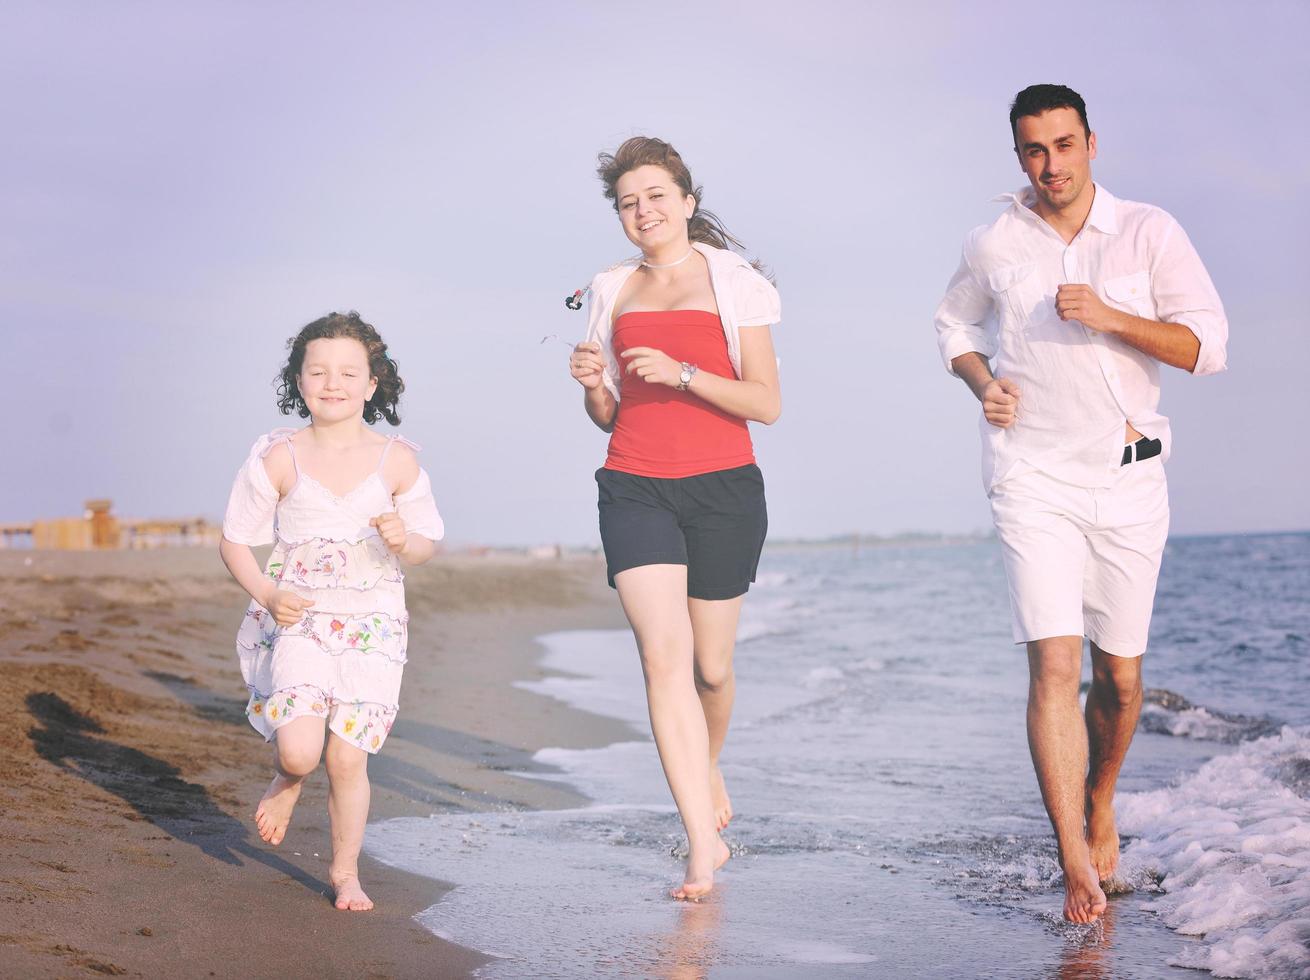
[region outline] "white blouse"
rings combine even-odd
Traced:
[[[694,242],[692,246],[706,258],[713,292],[723,326],[730,360],[737,377],[741,377],[740,327],[773,325],[781,320],[780,298],[775,287],[743,258],[734,252]],[[623,286],[641,264],[641,256],[634,256],[600,273],[592,281],[589,292],[587,341],[600,344],[604,363],[603,383],[617,401],[620,397],[621,370],[611,344],[614,306]]]

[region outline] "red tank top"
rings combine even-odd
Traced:
[[[679,478],[743,466],[756,462],[746,421],[717,409],[693,393],[647,382],[627,372],[622,375],[619,410],[610,440],[605,468],[647,477]],[[627,362],[619,355],[623,350],[641,346],[659,349],[677,361],[695,364],[702,371],[735,379],[720,316],[701,310],[626,312],[615,320],[612,337],[613,349],[622,371]]]

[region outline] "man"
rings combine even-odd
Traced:
[[[1227,324],[1219,297],[1184,231],[1168,213],[1151,206],[1117,199],[1090,179],[1097,148],[1081,96],[1063,85],[1034,85],[1018,93],[1009,112],[1014,148],[1030,186],[1001,198],[1010,205],[992,224],[973,230],[935,319],[942,357],[982,403],[983,474],[1008,576],[1015,643],[1026,643],[1030,672],[1026,729],[1043,800],[1057,838],[1066,891],[1065,919],[1092,923],[1107,907],[1102,885],[1115,873],[1120,855],[1112,805],[1116,780],[1137,723],[1142,694],[1140,669],[1170,514],[1163,465],[1170,452],[1170,423],[1158,411],[1160,362],[1200,375],[1225,369]],[[1078,701],[1084,634],[1090,640],[1093,678],[1083,718]]]

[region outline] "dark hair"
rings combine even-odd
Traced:
[[[1078,93],[1066,86],[1055,84],[1037,84],[1025,88],[1016,95],[1011,105],[1009,116],[1013,139],[1017,151],[1017,119],[1023,116],[1035,116],[1052,109],[1063,108],[1071,108],[1077,112],[1085,130],[1085,136],[1090,137],[1091,130],[1088,122],[1084,100]]]
[[[674,147],[658,138],[636,136],[627,140],[612,154],[603,152],[599,154],[597,172],[604,185],[604,196],[613,202],[615,210],[619,210],[616,187],[618,181],[624,174],[646,165],[658,166],[666,171],[684,194],[694,196],[695,208],[688,224],[688,237],[691,242],[699,242],[723,249],[744,248],[739,240],[730,233],[716,215],[701,206],[703,198],[703,188],[694,184],[688,168]],[[759,269],[759,264],[756,260],[752,265]]]
[[[363,345],[367,354],[370,374],[378,383],[373,395],[366,403],[363,412],[363,420],[372,425],[381,414],[392,426],[399,424],[400,418],[396,409],[405,384],[398,374],[396,362],[387,355],[387,346],[373,326],[364,321],[356,311],[344,313],[331,313],[307,325],[294,337],[288,340],[289,358],[279,375],[278,406],[282,414],[289,415],[295,410],[301,418],[307,418],[310,413],[299,390],[297,380],[303,365],[307,346],[315,339],[344,338],[354,339]]]

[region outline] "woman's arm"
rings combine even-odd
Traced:
[[[600,345],[595,342],[583,342],[576,345],[570,359],[570,374],[584,389],[584,408],[594,424],[606,432],[612,432],[619,404],[603,383],[604,365]]]
[[[742,379],[725,378],[699,369],[686,389],[718,409],[739,418],[770,424],[780,418],[781,398],[776,359],[768,325],[739,328]],[[647,382],[676,388],[680,384],[681,364],[661,351],[647,347],[633,347],[620,352],[627,372],[635,372]]]

